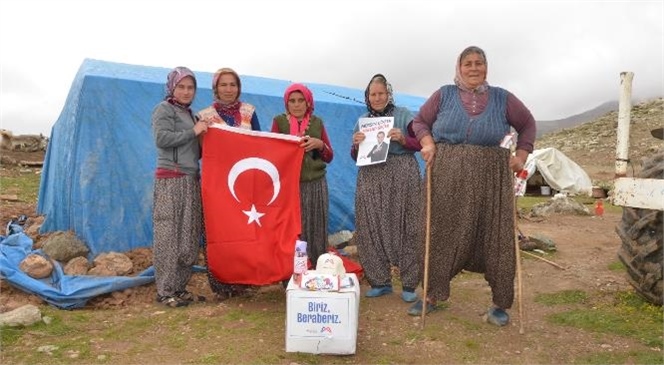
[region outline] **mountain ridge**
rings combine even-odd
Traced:
[[[610,181],[614,179],[617,136],[618,113],[617,108],[600,116],[573,126],[555,130],[536,138],[535,149],[541,149],[551,147],[558,149],[579,165],[586,171],[593,181]],[[660,97],[633,105],[630,114],[630,126],[628,175],[632,175],[640,169],[643,159],[653,155],[664,148],[662,141],[653,137],[650,131],[656,128],[661,128],[664,123],[664,99]],[[590,115],[589,111],[578,115]]]

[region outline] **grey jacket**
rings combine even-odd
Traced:
[[[195,122],[191,113],[187,110],[171,104],[166,101],[163,101],[154,108],[152,115],[152,129],[158,156],[157,161],[157,167],[174,171],[179,171],[188,175],[197,175],[199,172],[199,161],[201,153],[199,141],[193,129]]]

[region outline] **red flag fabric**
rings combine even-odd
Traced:
[[[223,283],[262,285],[271,284],[289,278],[293,271],[295,241],[301,232],[300,199],[299,179],[304,150],[299,145],[299,138],[290,135],[253,131],[216,124],[204,134],[202,160],[202,194],[206,236],[208,269],[215,278]]]

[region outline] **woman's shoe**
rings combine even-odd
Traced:
[[[186,306],[190,303],[175,296],[159,296],[158,294],[157,298],[157,302],[165,306],[174,308],[177,307],[182,307]]]
[[[415,292],[407,291],[402,291],[401,296],[402,300],[409,303],[414,302],[417,300],[417,296]]]
[[[502,326],[506,325],[509,321],[509,316],[507,312],[500,308],[496,307],[493,307],[488,310],[487,317],[487,322],[488,322],[497,326]]]
[[[184,291],[177,291],[175,294],[176,297],[184,301],[193,302],[204,302],[206,301],[206,297],[201,295],[197,295],[186,290],[182,290]]]
[[[423,309],[423,300],[419,300],[409,308],[407,313],[412,316],[421,316]],[[433,304],[427,302],[426,305],[426,314],[428,314],[437,309],[437,306]]]
[[[388,294],[391,294],[393,290],[391,286],[386,286],[382,287],[375,287],[369,290],[365,295],[367,297],[377,297]]]

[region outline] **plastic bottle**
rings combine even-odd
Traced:
[[[598,216],[602,216],[604,212],[603,201],[602,199],[598,199],[595,204],[595,215]]]
[[[297,240],[295,242],[294,265],[293,273],[293,277],[295,284],[299,286],[301,279],[302,275],[307,271],[308,264],[307,247],[307,241]]]
[[[516,175],[516,177],[514,187],[514,191],[516,196],[521,196],[525,195],[527,179],[528,179],[528,170],[526,169],[521,169]]]

